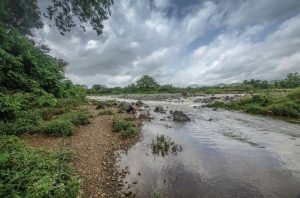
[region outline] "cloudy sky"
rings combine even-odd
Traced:
[[[67,77],[75,83],[88,85],[99,84],[110,86],[125,86],[134,82],[144,74],[152,75],[160,84],[171,84],[181,86],[185,86],[197,84],[202,85],[211,85],[221,83],[232,83],[253,78],[272,80],[283,78],[288,72],[300,72],[300,0],[163,0],[115,0],[112,9],[112,15],[104,24],[104,33],[100,36],[88,28],[86,33],[76,29],[62,37],[55,28],[47,25],[34,34],[37,41],[46,44],[52,49],[50,54],[64,59],[71,65],[67,68]]]

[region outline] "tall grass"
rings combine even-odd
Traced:
[[[133,120],[132,117],[125,116],[115,116],[113,120],[113,124],[112,129],[113,127],[113,132],[117,132],[121,134],[123,137],[127,138],[132,136],[137,133],[137,129]]]

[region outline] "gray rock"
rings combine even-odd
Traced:
[[[105,101],[100,101],[97,107],[96,108],[97,110],[102,109],[104,109],[109,106],[109,103]]]
[[[154,112],[163,113],[165,113],[165,111],[163,107],[161,106],[157,106],[154,110]]]
[[[173,121],[180,122],[184,122],[191,121],[191,120],[184,112],[180,111],[176,111],[178,110],[174,111],[173,116]]]
[[[118,107],[120,110],[124,110],[125,111],[129,108],[130,104],[130,103],[123,101],[119,103]]]

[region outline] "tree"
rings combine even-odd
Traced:
[[[262,89],[268,89],[269,85],[268,81],[264,80],[262,82],[261,80],[260,87]]]
[[[138,90],[143,91],[152,91],[159,87],[159,85],[154,78],[147,75],[142,76],[136,83],[137,85]]]
[[[283,87],[288,88],[294,88],[300,86],[300,75],[296,72],[294,73],[289,73],[286,78],[282,84],[283,84]]]
[[[65,32],[70,32],[76,25],[77,20],[79,25],[85,32],[85,26],[88,22],[98,35],[102,33],[103,25],[103,21],[107,19],[110,14],[111,14],[110,7],[113,3],[113,0],[55,0],[43,1],[47,3],[47,10],[45,13],[41,13],[41,11],[37,4],[37,0],[0,0],[0,23],[5,26],[17,28],[21,33],[26,34],[30,34],[30,28],[43,28],[42,16],[54,21],[56,26],[62,35]]]

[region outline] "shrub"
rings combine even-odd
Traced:
[[[15,119],[17,114],[22,108],[22,104],[18,101],[14,99],[10,96],[0,93],[0,119],[6,121],[10,121]]]
[[[252,102],[259,104],[261,106],[266,106],[270,104],[271,100],[271,96],[263,94],[259,94],[257,95],[253,95],[252,98]]]
[[[57,118],[44,123],[42,127],[43,132],[49,135],[62,136],[68,136],[72,135],[75,129],[75,128],[71,121],[66,119]]]
[[[39,107],[55,107],[57,104],[57,99],[51,94],[45,94],[37,98],[37,102]]]
[[[137,131],[136,127],[134,126],[134,122],[129,120],[125,120],[125,118],[123,117],[115,117],[113,121],[113,131],[116,132],[120,133],[123,137],[129,137],[135,134]]]
[[[265,109],[260,105],[256,103],[249,103],[247,104],[246,104],[242,107],[241,108],[246,112],[256,114],[261,114],[265,113]]]
[[[279,116],[296,117],[300,117],[300,105],[295,103],[291,101],[283,101],[283,102],[272,104],[269,108],[269,110],[273,112],[273,114]]]
[[[70,153],[66,152],[60,152],[56,153],[44,150],[29,148],[17,138],[12,136],[0,136],[0,193],[0,197],[56,197],[60,198],[67,197],[77,197],[80,183],[79,177],[75,173],[75,171],[69,162],[71,158]]]
[[[294,101],[295,102],[300,103],[300,88],[296,88],[298,89],[291,90],[288,94],[288,98]]]
[[[31,110],[29,111],[23,111],[19,112],[14,122],[6,122],[4,121],[0,122],[0,132],[1,134],[12,135],[19,135],[27,133],[32,133],[37,132],[40,130],[41,114],[36,110]]]
[[[61,116],[61,119],[69,120],[72,123],[77,126],[78,125],[85,125],[90,123],[90,122],[89,118],[90,120],[91,114],[86,110],[80,110],[72,112],[71,112],[64,114],[66,115]]]

